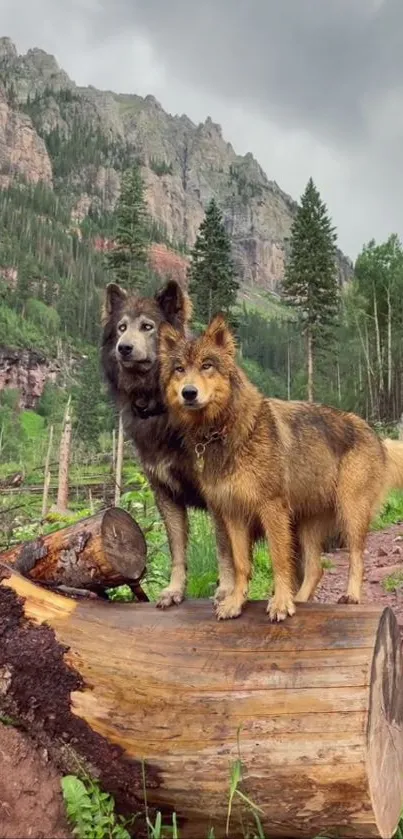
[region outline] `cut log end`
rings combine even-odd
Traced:
[[[147,548],[144,534],[139,526],[130,515],[120,508],[115,507],[108,510],[103,515],[101,527],[104,553],[110,565],[121,578],[127,580],[140,580],[144,573]]]
[[[367,733],[368,765],[368,776],[371,799],[379,834],[383,839],[387,839],[394,834],[400,817],[403,797],[403,668],[401,640],[397,623],[392,611],[387,608],[383,613],[380,621],[376,639],[372,664]]]

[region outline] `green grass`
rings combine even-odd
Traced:
[[[207,598],[213,595],[217,584],[218,574],[215,539],[213,530],[210,520],[204,512],[194,512],[190,517],[190,535],[188,556],[189,560],[189,576],[187,590],[187,597],[192,598]],[[250,585],[249,596],[251,600],[259,600],[267,598],[271,591],[273,579],[270,560],[266,546],[262,543],[255,546],[253,574]]]
[[[395,593],[399,591],[403,588],[403,570],[394,573],[385,578],[382,583],[382,586],[387,593]]]
[[[274,319],[279,320],[289,319],[290,315],[290,311],[275,295],[257,288],[248,287],[244,287],[239,296],[239,301],[235,308],[235,313],[240,311],[243,304],[251,311],[255,310],[269,321]]]
[[[14,727],[14,728],[19,727],[19,721],[13,717],[12,717],[7,714],[0,713],[0,724],[1,724],[5,726]]]
[[[61,781],[63,798],[67,817],[72,829],[73,835],[79,839],[129,839],[136,836],[135,824],[140,815],[145,818],[148,839],[180,839],[181,835],[175,812],[167,824],[159,811],[151,818],[147,800],[146,789],[145,768],[143,763],[143,783],[144,811],[126,820],[115,812],[115,802],[113,796],[102,791],[99,783],[85,774],[80,778],[74,775],[64,776]],[[270,839],[263,829],[260,817],[264,812],[242,792],[243,766],[239,751],[238,741],[238,758],[230,765],[227,811],[226,836],[231,837],[232,807],[235,798],[243,805],[244,811],[241,816],[244,839]],[[395,833],[393,839],[403,839],[403,816]],[[205,839],[215,839],[214,825],[212,825],[206,835]],[[326,835],[320,834],[314,839],[327,839]]]
[[[192,598],[205,598],[213,595],[217,584],[217,572],[216,549],[212,525],[208,516],[202,512],[194,512],[190,517],[190,532],[188,556],[189,574],[187,589],[187,597]]]
[[[23,432],[28,441],[36,441],[42,437],[45,427],[45,418],[31,410],[26,410],[21,412],[19,419]]]
[[[379,513],[372,522],[371,530],[378,531],[390,526],[403,522],[403,492],[397,490],[393,490]]]
[[[333,561],[328,558],[324,558],[326,557],[322,558],[322,568],[325,570],[333,570],[334,566],[335,568]]]

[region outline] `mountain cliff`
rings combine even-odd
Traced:
[[[140,162],[147,189],[147,198],[158,241],[176,251],[186,252],[193,244],[208,201],[214,196],[223,211],[226,225],[232,237],[235,259],[241,280],[243,296],[251,296],[255,293],[280,292],[291,224],[296,210],[296,203],[267,177],[252,155],[238,156],[222,135],[221,127],[208,118],[197,126],[185,115],[173,116],[165,112],[153,96],[122,95],[89,87],[78,87],[58,65],[54,57],[37,48],[19,56],[11,40],[3,37],[0,41],[0,187],[4,188],[18,175],[34,183],[42,181],[70,199],[72,222],[79,224],[87,217],[102,216],[113,210],[118,196],[121,170],[134,161]],[[351,262],[340,252],[338,260],[340,283],[348,281],[352,272]],[[161,254],[157,252],[153,257],[158,271]],[[184,257],[179,260],[183,273]],[[167,261],[163,253],[162,266]]]

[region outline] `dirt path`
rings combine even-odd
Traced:
[[[396,614],[403,636],[403,522],[385,530],[368,534],[365,556],[365,571],[362,598],[362,602],[374,603],[384,606],[390,606]],[[337,551],[326,556],[332,562],[333,568],[325,570],[320,587],[315,598],[318,602],[336,602],[341,594],[345,593],[348,573],[348,554],[344,551]],[[397,573],[402,575],[402,587],[396,592],[387,592],[382,584],[389,576]]]

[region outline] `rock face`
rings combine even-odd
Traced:
[[[6,188],[14,177],[19,176],[32,183],[42,181],[50,185],[52,184],[52,167],[44,140],[37,133],[29,117],[23,113],[13,110],[8,103],[5,91],[0,87],[0,188]]]
[[[185,116],[173,116],[165,112],[154,96],[119,95],[90,88],[78,88],[59,67],[53,57],[37,48],[20,57],[11,41],[3,38],[0,42],[0,70],[9,104],[3,99],[0,129],[0,166],[6,169],[13,163],[32,180],[51,181],[51,165],[41,136],[54,151],[55,143],[49,144],[49,138],[65,145],[69,153],[69,167],[54,164],[54,184],[72,194],[73,219],[79,221],[87,212],[112,210],[119,195],[121,169],[137,159],[142,165],[151,215],[172,245],[192,246],[209,200],[214,196],[221,208],[234,245],[234,255],[243,287],[265,291],[280,291],[286,255],[286,245],[297,204],[268,178],[250,153],[241,158],[224,139],[220,127],[209,118],[197,126]],[[351,278],[352,264],[340,253],[338,263],[341,283]],[[21,114],[24,109],[33,119],[34,125]],[[2,174],[9,178],[9,170]]]
[[[153,244],[150,249],[149,261],[152,269],[164,279],[174,279],[181,285],[186,288],[187,276],[187,271],[189,264],[189,259],[181,254],[176,253],[162,244]]]
[[[43,392],[46,382],[51,381],[55,382],[59,372],[59,367],[56,362],[50,362],[41,354],[32,350],[14,350],[0,346],[0,392],[6,388],[17,390],[20,398],[19,402],[21,409],[34,408]]]

